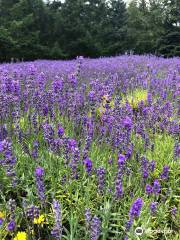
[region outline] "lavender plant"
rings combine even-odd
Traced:
[[[81,57],[71,61],[48,61],[44,60],[0,65],[0,218],[0,239],[49,239],[97,240],[136,239],[135,228],[140,227],[153,230],[151,232],[143,231],[142,239],[178,239],[178,191],[177,187],[179,183],[178,169],[179,165],[179,137],[180,127],[179,123],[180,59],[176,58],[165,59],[153,56],[130,56],[126,55],[108,58],[88,59]],[[170,236],[165,230],[171,231]]]

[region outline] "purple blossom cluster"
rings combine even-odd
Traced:
[[[55,220],[55,223],[53,228],[51,232],[52,235],[55,239],[60,240],[62,235],[62,217],[61,208],[59,202],[56,200],[54,200],[53,203],[53,208]]]
[[[10,231],[14,231],[16,227],[15,217],[16,203],[14,199],[10,199],[8,203],[8,206],[10,214],[10,219],[7,225],[7,230]]]
[[[127,231],[130,229],[133,223],[134,219],[139,217],[140,215],[140,213],[144,203],[142,199],[141,198],[137,198],[133,203],[131,206],[129,213],[129,219],[127,223],[126,222],[126,227]]]
[[[38,167],[35,169],[35,173],[36,183],[37,191],[39,198],[42,203],[44,203],[45,199],[45,188],[43,180],[44,173],[44,169],[42,167]]]
[[[153,185],[147,184],[146,185],[145,190],[147,195],[151,195],[153,192],[155,196],[156,194],[156,196],[159,195],[159,194],[161,190],[161,185],[158,179],[155,179],[153,183]]]
[[[95,240],[99,239],[99,238],[101,231],[101,221],[96,215],[92,216],[90,210],[91,209],[86,209],[85,212],[85,216],[86,226],[88,231],[90,235],[90,239]]]
[[[34,220],[34,219],[39,217],[40,213],[39,207],[33,205],[28,207],[27,206],[26,213],[27,217],[32,220]]]
[[[6,139],[4,139],[4,140],[0,142],[0,154],[1,152],[4,158],[4,159],[0,161],[0,163],[4,168],[6,172],[7,178],[8,176],[11,180],[13,186],[16,186],[17,182],[16,170],[15,169],[16,161],[16,157],[14,157],[12,150],[12,143]]]
[[[105,186],[105,181],[106,171],[104,167],[100,167],[96,169],[97,179],[97,184],[98,190],[101,194],[102,193]]]

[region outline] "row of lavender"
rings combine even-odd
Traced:
[[[166,59],[149,56],[122,56],[114,58],[106,58],[90,60],[80,57],[73,61],[41,61],[13,64],[0,65],[0,171],[1,175],[0,194],[0,238],[21,240],[30,239],[121,239],[134,239],[138,238],[137,226],[141,228],[143,239],[165,239],[168,233],[168,239],[178,239],[178,215],[177,211],[178,203],[178,161],[180,156],[179,133],[180,95],[180,58]]]

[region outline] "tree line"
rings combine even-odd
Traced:
[[[109,56],[117,55],[132,52],[136,54],[151,54],[162,55],[166,57],[176,56],[180,56],[180,0],[133,0],[127,5],[121,0],[70,0],[60,1],[56,0],[52,1],[34,0],[0,0],[0,61],[9,61],[12,59],[22,59],[26,60],[41,59],[70,59],[80,55],[88,57]]]

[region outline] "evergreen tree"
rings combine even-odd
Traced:
[[[122,53],[126,52],[125,51],[126,46],[127,30],[127,14],[126,7],[125,3],[121,0],[110,0],[109,5],[107,13],[107,21],[104,26],[106,31],[106,35],[104,36],[105,48],[105,52],[109,55],[114,55]]]
[[[83,55],[89,57],[96,57],[104,55],[110,56],[111,55],[123,54],[127,50],[134,50],[134,52],[139,54],[150,53],[155,53],[166,56],[180,56],[180,0],[134,0],[126,7],[125,3],[121,0],[67,0],[63,1],[57,0],[50,1],[36,0],[0,0],[0,61],[10,61],[11,58],[16,58],[28,60],[40,58],[63,59],[75,58],[78,55]]]
[[[15,43],[12,38],[10,34],[7,29],[3,28],[5,27],[0,27],[0,61],[6,61],[10,60],[13,56],[12,54],[15,46]]]
[[[157,52],[162,55],[168,57],[176,56],[180,56],[180,1],[176,0],[168,0],[170,1],[165,0],[163,1],[164,11],[164,34],[162,34],[160,38],[157,41]]]

